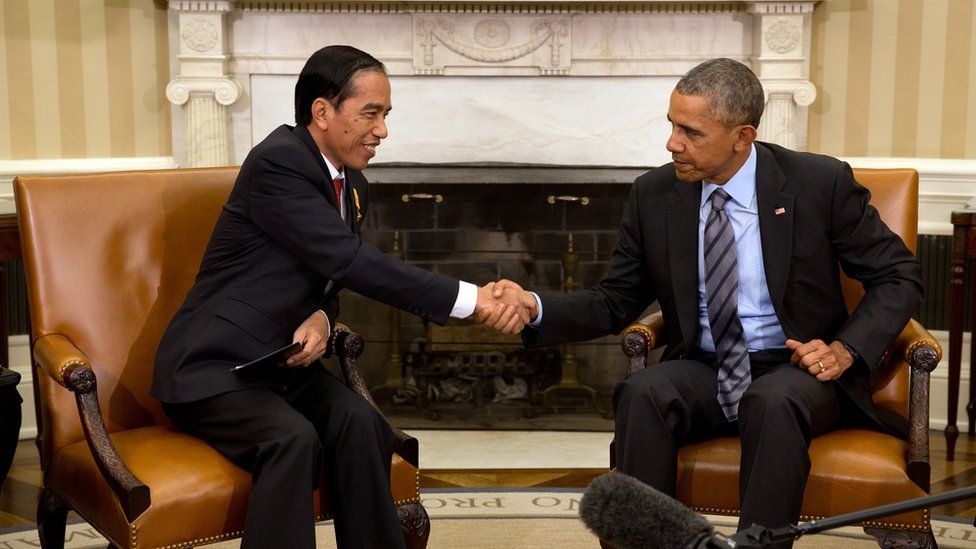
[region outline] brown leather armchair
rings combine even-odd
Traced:
[[[896,412],[909,419],[910,431],[908,442],[879,431],[860,428],[841,429],[813,439],[810,449],[812,465],[801,511],[801,520],[817,519],[921,496],[928,492],[930,479],[929,450],[929,375],[941,359],[941,346],[917,321],[911,320],[885,356],[884,363],[871,376],[874,406]],[[738,471],[740,448],[738,436],[727,436],[686,445],[680,449],[677,499],[704,514],[738,515]],[[872,191],[871,202],[891,229],[914,251],[917,237],[918,175],[914,169],[869,170],[855,169],[855,179]],[[861,524],[866,532],[874,536],[882,547],[896,540],[911,542],[930,541],[933,548],[929,510],[924,510]],[[630,372],[645,367],[649,350],[656,348],[662,339],[663,320],[659,312],[627,327],[623,334],[623,350],[630,359]],[[863,287],[844,276],[843,286],[848,308],[852,308],[863,296]]]
[[[14,184],[26,268],[41,425],[41,454],[44,490],[38,509],[38,526],[43,547],[63,547],[66,513],[73,509],[118,548],[193,547],[241,536],[251,477],[203,442],[175,429],[149,391],[153,361],[162,332],[189,290],[218,215],[238,173],[235,167],[48,177],[19,177]],[[409,547],[425,548],[430,522],[419,500],[418,441],[398,431],[398,443],[392,466],[391,488]],[[372,402],[355,363],[364,346],[359,335],[339,329],[332,337],[346,382]],[[329,517],[324,485],[316,493],[316,516],[320,521]]]

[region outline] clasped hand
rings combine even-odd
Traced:
[[[510,280],[503,279],[497,282],[490,283],[478,289],[478,298],[475,310],[475,319],[479,322],[504,334],[509,335],[518,333],[537,316],[537,304],[534,296]]]

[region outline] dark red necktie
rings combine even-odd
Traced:
[[[337,200],[341,203],[343,184],[344,186],[344,179],[340,178],[336,178],[332,180],[333,186],[336,194]]]

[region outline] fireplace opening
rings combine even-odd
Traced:
[[[613,168],[494,165],[391,165],[368,168],[369,198],[363,240],[421,267],[480,285],[506,277],[533,291],[558,291],[589,287],[601,280],[616,242],[621,216],[634,178],[644,172],[644,168]],[[610,430],[610,393],[628,367],[615,335],[588,342],[537,349],[524,349],[518,336],[506,337],[470,321],[450,320],[445,327],[427,323],[414,316],[347,292],[342,299],[342,321],[364,336],[367,348],[359,364],[381,407],[401,428],[515,428]]]

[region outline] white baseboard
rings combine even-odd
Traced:
[[[17,387],[19,393],[23,399],[22,412],[22,423],[19,437],[21,440],[33,438],[37,435],[37,429],[30,356],[29,335],[15,335],[8,338],[8,346],[9,368],[21,375],[21,380]]]

